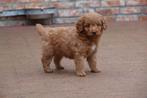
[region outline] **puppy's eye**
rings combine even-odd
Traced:
[[[89,27],[91,25],[87,24],[86,23],[85,27]]]
[[[102,24],[101,23],[97,23],[97,26],[101,26]]]

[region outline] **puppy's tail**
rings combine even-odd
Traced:
[[[45,27],[42,27],[44,26],[40,24],[36,24],[36,29],[39,34],[42,38],[43,39],[47,39],[48,38],[47,29],[46,31]]]

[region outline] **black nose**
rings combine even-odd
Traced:
[[[92,32],[93,35],[96,35],[96,32]]]

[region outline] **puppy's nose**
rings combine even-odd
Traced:
[[[96,35],[96,32],[92,32],[93,35]]]

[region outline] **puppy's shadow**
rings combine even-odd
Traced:
[[[53,73],[51,73],[57,76],[71,76],[69,77],[74,76],[75,76],[75,74],[74,70],[70,69],[66,69],[60,70],[55,69]]]
[[[62,77],[62,76],[67,77],[65,76],[70,77],[76,77],[74,76],[78,77],[77,76],[75,72],[75,70],[71,69],[57,70],[55,68],[53,73],[51,73],[52,75]],[[85,70],[85,71],[87,75],[92,74],[90,71],[91,70],[86,69],[88,70]],[[94,72],[93,74],[95,74]]]

